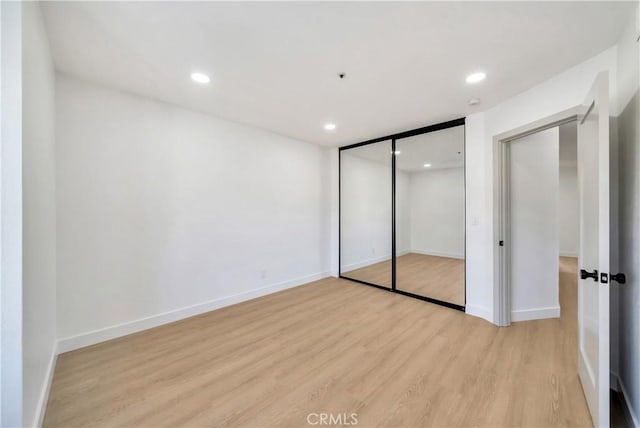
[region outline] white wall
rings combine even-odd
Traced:
[[[632,16],[618,44],[617,80],[618,84],[618,120],[619,164],[615,171],[619,172],[619,253],[618,270],[627,274],[627,284],[619,286],[612,282],[612,287],[619,295],[618,310],[612,314],[612,318],[619,314],[619,356],[618,381],[636,426],[640,426],[640,193],[640,97],[639,93],[640,71],[640,44],[636,41],[640,33],[640,9],[636,8],[636,16]]]
[[[341,155],[341,174],[342,222],[341,226],[342,248],[342,273],[391,258],[392,195],[391,188],[391,165],[366,159],[357,154],[357,150],[367,150],[368,145],[351,150],[343,151]],[[397,170],[396,179],[396,233],[398,254],[408,252],[410,244],[410,196],[409,173]]]
[[[329,149],[68,78],[58,75],[56,90],[57,121],[58,321],[61,350],[77,347],[320,278],[328,271],[329,221]]]
[[[396,223],[397,253],[401,255],[410,252],[460,258],[464,258],[464,168],[449,168],[417,172],[396,171]],[[391,165],[366,159],[350,150],[342,151],[341,175],[342,179],[342,253],[342,271],[346,272],[391,258]],[[353,150],[365,150],[366,146]]]
[[[414,173],[410,174],[411,213],[410,224],[411,252],[447,257],[464,258],[464,234],[465,230],[464,215],[464,168],[447,168]]]
[[[487,197],[485,163],[492,159],[492,152],[486,149],[485,138],[485,113],[477,113],[467,117],[465,123],[465,161],[466,237],[465,285],[466,289],[466,312],[493,322],[492,272],[489,263],[493,263],[490,253],[492,246],[492,212],[487,212],[491,207],[487,202]]]
[[[339,232],[339,170],[339,148],[329,148],[329,170],[330,178],[328,182],[329,186],[330,202],[329,206],[330,216],[330,239],[329,243],[330,275],[337,277],[339,272]]]
[[[412,234],[411,213],[411,205],[413,202],[413,196],[411,192],[411,178],[412,174],[407,172],[396,169],[396,250],[398,255],[403,255],[411,251],[411,238]]]
[[[364,146],[350,151],[342,151],[341,159],[341,271],[346,272],[384,260],[388,260],[391,256],[391,221],[392,217],[391,184],[391,161],[387,164],[366,159],[359,156],[357,151],[367,150],[370,146]]]
[[[55,87],[55,74],[39,4],[31,1],[23,4],[23,182],[23,323],[24,381],[23,420],[25,425],[34,426],[40,425],[56,354],[56,236],[54,119],[55,115],[54,91]]]
[[[608,70],[613,99],[615,100],[616,48],[612,47],[598,55],[484,112],[474,114],[467,117],[465,134],[466,166],[467,252],[466,277],[467,293],[467,312],[484,318],[494,322],[493,294],[494,282],[494,247],[493,224],[493,137],[497,135],[575,106],[582,103],[598,72]]]
[[[560,256],[577,257],[578,253],[579,233],[579,216],[578,195],[577,172],[577,124],[574,122],[559,127],[559,163],[560,167],[559,182],[559,234]]]
[[[22,155],[21,151],[22,131],[22,4],[18,2],[0,2],[0,87],[1,91],[0,118],[0,278],[0,316],[1,320],[0,343],[0,427],[19,427],[23,425],[22,416],[22,231]]]
[[[578,252],[579,224],[578,193],[577,180],[577,166],[563,166],[561,165],[559,170],[559,251],[561,256],[577,257]]]
[[[511,321],[521,321],[556,317],[560,316],[558,276],[559,232],[559,129],[554,128],[524,137],[510,142],[509,168],[510,172],[509,191],[511,221],[510,240],[505,247],[511,252]]]

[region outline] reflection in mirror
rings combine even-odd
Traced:
[[[391,257],[392,253],[392,157],[390,140],[340,151],[340,222],[340,258],[341,276],[384,287],[390,288],[392,283]]]
[[[465,305],[465,275],[464,151],[464,125],[396,140],[396,150],[400,152],[396,157],[396,255],[397,271],[396,286],[398,290],[462,306]]]

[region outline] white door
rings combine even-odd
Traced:
[[[608,76],[606,72],[598,75],[584,103],[582,113],[578,118],[578,181],[580,196],[580,234],[578,296],[578,372],[595,427],[609,426],[609,255],[609,99]]]

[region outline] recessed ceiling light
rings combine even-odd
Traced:
[[[332,131],[336,129],[336,124],[332,123],[327,123],[324,125],[324,129],[327,131]]]
[[[424,167],[427,168],[431,167],[431,164],[430,163],[426,163],[425,162]]]
[[[481,81],[485,79],[486,77],[486,73],[482,72],[476,72],[471,74],[466,77],[466,82],[469,83],[476,83]]]
[[[207,75],[203,73],[198,72],[194,72],[192,73],[191,74],[191,79],[195,82],[202,84],[208,84],[210,81],[210,77]]]

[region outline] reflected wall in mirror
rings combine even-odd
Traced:
[[[391,141],[385,141],[340,151],[340,268],[342,276],[391,289],[392,281],[392,150]]]
[[[464,166],[464,125],[396,140],[396,192],[396,288],[401,291],[461,306],[465,305],[465,211]]]

